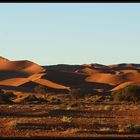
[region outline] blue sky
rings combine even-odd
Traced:
[[[27,59],[35,62],[42,65],[61,64],[75,64],[94,63],[98,63],[108,65],[108,64],[125,63],[139,63],[140,57],[140,3],[98,3],[43,3],[34,3],[30,4],[22,3],[12,3],[7,4],[1,3],[0,6],[0,55],[7,58],[11,60],[16,60]]]

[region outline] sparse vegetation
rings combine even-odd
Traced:
[[[48,96],[47,99],[48,102],[55,104],[61,104],[62,102],[63,101],[56,96]]]
[[[70,123],[74,120],[72,119],[74,118],[70,117],[63,116],[62,121],[63,122],[68,123]]]
[[[4,96],[9,99],[13,99],[17,97],[13,92],[6,92],[5,91]]]
[[[36,101],[38,101],[38,100],[35,95],[28,95],[27,98],[26,96],[22,102],[24,103],[28,103],[26,102],[32,103]]]
[[[68,110],[70,110],[76,108],[80,106],[80,103],[76,102],[72,102],[68,104],[66,108]]]
[[[48,94],[47,93],[47,88],[46,87],[42,85],[39,85],[35,87],[34,90],[36,93],[39,93],[44,95],[44,99],[45,97],[46,99]]]
[[[102,102],[104,100],[102,96],[98,95],[91,95],[93,96],[88,96],[84,99],[87,101],[95,103],[96,102]]]
[[[109,111],[113,110],[113,107],[109,105],[106,106],[105,105],[103,109]]]
[[[12,100],[17,97],[14,93],[10,92],[5,92],[2,90],[0,90],[0,103],[4,103],[9,104],[7,103],[12,103]]]
[[[140,125],[133,125],[131,128],[132,132],[137,133],[135,134],[140,134]]]
[[[140,101],[140,86],[128,85],[130,86],[126,86],[125,88],[120,89],[116,91],[113,91],[111,95],[112,95],[114,101],[123,101],[134,102],[135,103]]]
[[[127,133],[131,133],[140,134],[140,125],[136,125],[132,124],[134,125],[130,124],[126,124],[128,125],[119,125],[118,128],[118,132]]]
[[[86,93],[80,89],[72,89],[69,93],[72,99],[77,99],[85,97]]]

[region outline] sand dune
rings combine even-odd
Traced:
[[[0,81],[0,85],[9,86],[16,87],[27,88],[32,89],[30,88],[35,88],[35,86],[39,85],[43,85],[50,88],[59,89],[64,89],[69,90],[69,87],[68,87],[61,85],[55,83],[45,79],[42,79],[39,77],[35,79],[33,76],[33,78],[29,77],[30,78],[14,78]],[[35,74],[34,76],[36,76]]]
[[[125,82],[117,86],[110,91],[113,91],[118,90],[132,84],[134,82],[127,81],[129,82]]]
[[[73,72],[55,71],[57,70],[47,70],[46,73],[43,78],[59,84],[66,86],[71,86],[83,83],[86,77],[86,76],[85,74],[81,74]]]
[[[94,90],[98,89],[102,91],[113,90],[115,90],[123,87],[129,84],[135,84],[140,82],[140,64],[131,64],[123,63],[119,64],[111,65],[108,66],[95,63],[91,64],[75,65],[68,65],[64,64],[48,66],[40,66],[37,64],[33,62],[26,60],[15,61],[11,61],[5,58],[1,57],[0,58],[0,87],[6,89],[10,89],[20,91],[22,92],[27,91],[31,92],[35,86],[39,85],[43,85],[49,88],[54,89],[68,90],[71,88],[90,88]]]
[[[93,82],[104,83],[112,85],[117,85],[121,83],[126,82],[126,79],[122,76],[124,75],[119,75],[107,73],[98,73],[94,74],[90,76],[85,79],[87,82]]]
[[[127,77],[127,80],[130,81],[140,81],[140,73],[131,73],[133,72],[125,74],[125,77]]]
[[[74,72],[78,69],[82,69],[86,67],[85,66],[79,65],[71,65],[63,64],[60,64],[56,65],[44,66],[42,67],[48,70],[53,70],[57,71],[55,70],[59,71],[70,72]]]
[[[77,70],[74,72],[79,73],[83,73],[87,75],[90,75],[95,73],[99,73],[101,71],[89,68],[85,68],[81,70]]]
[[[125,82],[117,86],[110,91],[113,91],[118,90],[125,87],[129,85],[136,85],[140,86],[140,81],[136,82],[130,81],[126,82]]]
[[[5,76],[6,74],[8,78],[12,77],[12,73],[15,72],[15,73],[17,72],[18,74],[18,78],[20,73],[22,78],[24,76],[30,75],[44,71],[45,71],[45,69],[37,64],[36,64],[32,62],[27,60],[17,61],[11,61],[1,57],[0,60],[0,74],[2,71],[3,75],[5,72]],[[16,75],[15,76],[16,78]]]
[[[12,79],[8,79],[0,81],[0,85],[6,85],[9,86],[7,85],[18,87],[16,86],[20,86],[20,85],[25,83],[29,81],[27,78],[10,78]]]
[[[57,89],[64,89],[69,90],[69,87],[63,86],[59,84],[57,84],[45,79],[38,79],[33,82],[35,82],[42,85],[52,88]]]
[[[109,65],[108,67],[115,70],[123,70],[130,69],[128,70],[132,69],[130,70],[135,69],[140,69],[140,64],[135,64],[131,63],[133,64],[122,63],[120,64]]]
[[[0,62],[5,61],[11,61],[9,60],[8,59],[1,56],[0,57]]]

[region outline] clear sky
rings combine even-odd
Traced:
[[[108,65],[108,64],[125,63],[140,63],[140,3],[109,3],[68,3],[34,3],[30,4],[22,3],[12,3],[7,4],[1,3],[0,6],[0,55],[7,58],[11,60],[16,60],[27,59],[35,62],[42,65],[61,64],[75,64],[94,63],[98,63]]]

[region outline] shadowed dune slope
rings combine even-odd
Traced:
[[[44,66],[42,67],[45,68],[47,70],[54,70],[61,71],[70,72],[74,72],[78,69],[81,69],[86,68],[84,66],[80,65],[72,65],[62,64],[57,64],[59,65]]]
[[[128,70],[126,69],[131,70],[140,70],[140,64],[132,64],[134,63],[128,64],[126,63],[123,63],[119,64],[109,65],[108,67],[114,70]]]
[[[21,77],[26,77],[30,75],[44,71],[45,71],[45,69],[37,64],[36,64],[32,62],[27,60],[15,61],[11,61],[7,59],[0,57],[0,80],[5,80],[3,79],[11,78],[16,77],[14,78]]]
[[[33,62],[27,60],[15,61],[11,61],[5,58],[1,57],[0,58],[0,86],[6,89],[12,89],[24,91],[24,90],[28,91],[33,91],[33,88],[38,85],[43,85],[50,88],[55,89],[62,89],[67,90],[75,88],[82,88],[101,89],[102,91],[106,91],[115,90],[125,86],[129,84],[139,83],[140,81],[140,64],[130,64],[124,63],[113,65],[107,65],[109,66],[93,63],[94,64],[72,65],[68,65],[64,64],[47,66],[41,66]]]
[[[56,83],[61,84],[65,86],[69,86],[78,85],[84,82],[84,81],[87,76],[84,74],[82,74],[71,72],[58,71],[54,70],[47,70],[46,73],[46,75],[45,75],[41,78],[49,80]]]
[[[68,87],[58,84],[55,83],[45,79],[38,79],[33,82],[40,84],[41,85],[43,85],[51,88],[58,89],[64,89],[69,90],[69,87]]]

